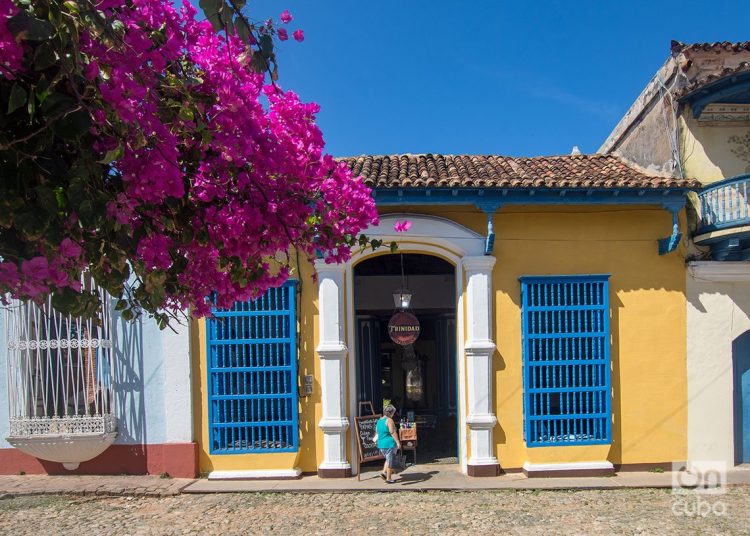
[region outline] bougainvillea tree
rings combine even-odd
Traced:
[[[308,257],[320,255],[332,263],[348,259],[352,247],[367,245],[362,230],[378,219],[369,190],[345,166],[323,152],[324,142],[314,117],[319,108],[278,87],[273,40],[303,39],[303,31],[290,29],[291,14],[283,12],[279,20],[253,25],[242,12],[244,1],[200,0],[207,19],[200,22],[190,2],[176,8],[169,0],[0,0],[0,294],[39,301],[51,293],[56,308],[79,315],[90,314],[97,306],[96,296],[80,285],[83,270],[119,300],[117,306],[128,319],[145,310],[165,326],[172,314],[190,308],[197,316],[211,313],[206,297],[212,295],[220,308],[254,297],[290,277],[290,250]]]

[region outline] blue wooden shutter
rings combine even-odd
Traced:
[[[215,310],[213,318],[207,320],[208,368],[208,411],[210,434],[210,453],[222,454],[261,452],[285,452],[298,451],[297,363],[296,332],[296,281],[287,281],[282,287],[270,289],[258,299],[250,302],[236,302],[230,311]]]
[[[524,376],[524,425],[525,438],[528,446],[611,444],[611,428],[609,314],[609,300],[608,275],[582,275],[578,276],[534,276],[522,277],[522,317]]]

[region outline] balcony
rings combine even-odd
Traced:
[[[696,244],[710,246],[712,258],[719,261],[729,261],[750,260],[750,173],[721,181],[710,186],[699,193],[699,222],[694,238]]]

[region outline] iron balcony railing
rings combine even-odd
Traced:
[[[699,193],[700,205],[700,218],[697,231],[698,235],[714,231],[750,225],[750,173],[717,182]]]

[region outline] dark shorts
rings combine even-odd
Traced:
[[[398,447],[394,446],[389,448],[383,448],[379,449],[382,456],[384,456],[389,467],[393,467],[395,459],[395,456],[397,452],[397,448]]]

